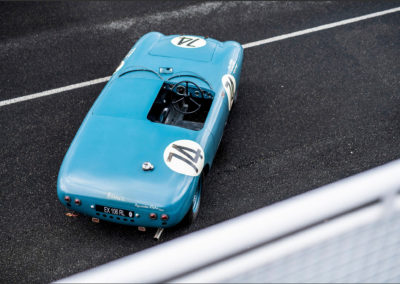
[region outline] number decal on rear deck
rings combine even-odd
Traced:
[[[222,77],[222,83],[226,92],[228,100],[228,109],[231,110],[234,98],[234,96],[236,88],[236,82],[235,77],[230,74],[227,74]]]
[[[184,48],[198,48],[203,46],[206,45],[207,42],[203,39],[199,37],[189,36],[180,36],[172,39],[171,42],[173,45]]]
[[[172,143],[167,146],[164,152],[164,160],[167,166],[172,170],[179,173],[191,176],[198,176],[201,172],[203,168],[204,164],[204,152],[201,146],[197,143],[193,141],[189,140],[179,140]]]

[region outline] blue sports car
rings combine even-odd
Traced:
[[[243,47],[235,41],[220,42],[210,38],[188,35],[174,35],[166,36],[157,32],[151,32],[140,38],[121,63],[87,114],[65,156],[59,172],[57,187],[58,196],[62,204],[70,209],[91,217],[93,221],[104,220],[122,224],[144,227],[166,228],[182,223],[191,223],[198,214],[204,178],[210,169],[221,139],[232,106],[236,99],[243,56]]]

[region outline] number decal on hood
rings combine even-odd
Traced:
[[[171,42],[173,44],[176,46],[183,48],[198,48],[203,46],[206,45],[207,42],[203,39],[199,37],[189,36],[180,36],[172,39]]]
[[[189,140],[179,140],[172,143],[167,146],[164,152],[164,160],[167,166],[172,170],[179,173],[191,176],[198,176],[202,171],[204,164],[204,152],[201,146],[197,143],[193,141]]]
[[[235,77],[230,74],[227,74],[222,77],[222,83],[226,92],[228,100],[228,108],[230,111],[233,103],[236,87],[236,82]]]

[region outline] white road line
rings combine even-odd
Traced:
[[[100,78],[84,82],[71,85],[54,89],[41,92],[33,94],[20,97],[14,98],[8,100],[0,101],[0,107],[3,106],[12,104],[37,98],[51,95],[63,92],[80,88],[85,87],[92,85],[101,83],[106,82],[111,78],[111,76],[107,76],[109,77]]]
[[[312,33],[318,31],[329,29],[335,27],[344,25],[372,18],[381,16],[392,13],[398,12],[400,11],[400,7],[390,9],[379,12],[369,14],[362,16],[336,22],[315,27],[299,31],[270,38],[249,43],[243,45],[242,44],[243,48],[248,48],[265,44],[289,38],[295,37],[301,35]]]
[[[390,9],[386,10],[365,15],[324,25],[295,32],[278,36],[249,43],[242,45],[244,49],[261,45],[294,37],[315,32],[360,21],[393,13],[400,11],[400,7]],[[67,91],[89,86],[100,83],[107,82],[112,76],[107,76],[109,77],[100,78],[84,82],[71,85],[50,90],[33,94],[1,101],[0,102],[0,107],[3,106],[42,97],[51,95]]]

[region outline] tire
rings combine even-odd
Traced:
[[[205,174],[201,173],[197,187],[195,193],[193,197],[192,204],[188,211],[183,219],[182,224],[185,225],[190,225],[194,222],[198,215],[200,206],[201,197],[201,193],[203,188],[204,182],[204,175]]]
[[[238,96],[238,92],[236,91],[232,106],[233,109],[233,105],[235,105],[237,101]]]

